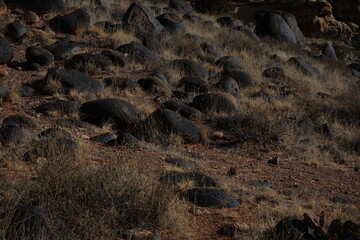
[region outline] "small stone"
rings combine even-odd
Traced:
[[[237,170],[236,167],[230,167],[230,169],[228,171],[227,175],[229,176],[233,176],[237,174]]]
[[[224,137],[224,133],[220,131],[215,131],[215,133],[214,131],[212,135],[213,139],[222,139]]]
[[[271,165],[279,165],[280,160],[278,156],[273,157],[272,159],[268,160],[268,162],[267,163]]]

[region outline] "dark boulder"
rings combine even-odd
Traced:
[[[204,93],[208,92],[210,88],[210,86],[207,82],[200,78],[192,77],[182,77],[184,78],[180,79],[178,86],[178,88],[180,88],[187,92]]]
[[[164,13],[156,18],[163,26],[168,32],[172,34],[181,35],[185,33],[185,26],[181,18],[174,14],[168,13]]]
[[[25,116],[19,115],[13,115],[9,116],[4,119],[2,124],[5,125],[14,125],[14,124],[24,128],[36,128],[37,126],[36,122],[30,118]]]
[[[204,113],[235,113],[237,110],[236,100],[232,95],[223,93],[207,93],[196,96],[193,100],[193,106],[199,110]]]
[[[169,3],[169,7],[174,9],[178,11],[179,12],[183,13],[188,14],[194,11],[193,10],[192,6],[186,1],[184,0],[170,0]]]
[[[261,77],[273,80],[281,80],[285,78],[285,74],[283,69],[279,67],[272,67],[264,70]]]
[[[194,162],[193,161],[181,158],[166,158],[165,160],[166,162],[176,166],[177,167],[179,167],[187,169],[192,169],[197,168],[197,164]]]
[[[90,138],[90,141],[101,143],[107,143],[111,141],[115,141],[116,137],[111,133],[105,133],[98,135]]]
[[[97,80],[93,78],[89,75],[72,69],[49,69],[45,78],[46,89],[49,93],[53,93],[62,92],[68,93],[72,90],[83,93],[92,93],[99,94],[103,89],[103,85]],[[54,83],[60,85],[57,89],[52,86]]]
[[[247,66],[245,62],[241,59],[237,57],[231,56],[226,56],[222,57],[215,62],[217,66],[220,66],[224,68],[225,69],[231,68],[235,68],[241,70],[246,68]]]
[[[218,81],[215,85],[215,87],[225,92],[230,94],[236,98],[239,98],[240,96],[240,91],[238,83],[232,78],[229,77],[221,79],[219,82]]]
[[[65,58],[66,56],[75,52],[81,50],[84,45],[89,45],[87,44],[81,43],[73,41],[64,40],[60,40],[52,44],[43,47],[46,49],[50,51],[54,56],[56,60],[61,60]]]
[[[295,218],[289,217],[283,219],[277,224],[275,228],[276,230],[276,239],[291,240],[298,239],[311,240],[315,240],[314,238],[310,236],[307,232],[307,227],[304,221]]]
[[[65,5],[64,0],[35,0],[31,1],[25,0],[5,0],[3,1],[7,4],[11,3],[15,7],[26,10],[32,11],[38,14],[46,14],[59,12],[65,10]]]
[[[259,36],[268,36],[273,37],[278,40],[303,45],[305,40],[303,35],[297,24],[295,16],[290,13],[272,10],[261,10],[256,13],[256,24],[255,33]]]
[[[64,67],[67,69],[74,69],[82,72],[91,73],[100,73],[101,71],[105,71],[109,70],[110,67],[113,66],[112,61],[107,57],[101,55],[90,53],[82,53],[73,56],[64,63]]]
[[[11,43],[5,38],[0,36],[0,64],[4,64],[9,62],[12,60],[13,56],[13,47]]]
[[[27,62],[31,64],[33,63],[37,63],[41,65],[42,66],[49,65],[54,62],[54,57],[52,53],[49,51],[43,48],[35,46],[31,46],[26,49],[26,56]]]
[[[176,172],[169,172],[160,178],[161,181],[169,185],[177,185],[188,182],[193,182],[195,187],[218,187],[219,185],[216,180],[213,179],[213,178],[203,174],[196,172],[186,172],[182,173]]]
[[[5,36],[11,40],[13,41],[17,41],[20,40],[29,29],[28,27],[18,22],[13,22],[8,24],[7,25],[5,31]]]
[[[82,120],[96,125],[101,127],[107,123],[112,124],[113,127],[122,130],[127,130],[139,120],[138,112],[131,103],[117,99],[113,99],[109,98],[107,99],[103,99],[87,102],[82,104],[80,111]]]
[[[201,188],[194,188],[181,193],[180,198],[184,199],[189,202],[193,203],[198,206],[203,207],[216,207],[233,208],[238,207],[240,206],[240,202],[223,191],[217,189]]]
[[[124,28],[128,30],[133,31],[139,37],[143,36],[147,34],[162,35],[166,30],[159,22],[151,13],[148,9],[139,3],[132,3],[124,15],[122,20]]]
[[[7,125],[3,125],[0,129],[0,141],[4,144],[20,144],[25,142],[25,134],[22,128],[19,126],[15,124],[5,124]]]
[[[132,43],[122,45],[117,48],[118,51],[128,54],[128,59],[129,59],[138,63],[150,66],[158,66],[163,62],[161,58],[153,52],[141,44],[138,43],[133,41]]]
[[[126,132],[123,132],[119,134],[115,141],[115,145],[118,146],[136,147],[138,147],[140,146],[140,142],[136,137],[131,134]]]
[[[104,81],[105,86],[112,88],[113,90],[120,91],[127,91],[134,92],[136,89],[136,83],[132,80],[128,78],[114,77],[108,77],[110,78],[105,78]]]
[[[103,50],[101,54],[108,58],[112,61],[115,66],[124,67],[125,65],[125,54],[122,53],[118,51],[114,50],[107,49],[109,50]]]
[[[320,75],[320,71],[310,63],[303,58],[301,57],[293,57],[288,60],[288,63],[292,64],[298,68],[303,74],[315,77],[316,76]]]
[[[84,8],[80,8],[68,13],[59,15],[51,19],[49,25],[52,30],[59,33],[70,34],[76,35],[88,30],[90,26],[90,16],[86,9]]]
[[[3,100],[8,98],[10,94],[10,92],[9,88],[3,85],[0,85],[0,99],[4,99]]]
[[[330,59],[332,61],[336,62],[338,60],[337,57],[336,53],[332,45],[328,43],[326,44],[325,44],[322,50],[323,55]]]
[[[166,101],[168,102],[164,102],[162,106],[167,109],[171,110],[178,113],[182,116],[188,119],[193,120],[199,119],[202,117],[202,113],[198,110],[194,108],[183,103],[179,103],[174,101]]]
[[[185,77],[185,76],[190,77],[198,78],[207,79],[208,75],[208,70],[206,69],[200,64],[191,60],[187,59],[178,59],[170,61],[170,63],[171,67],[180,72],[181,75]]]
[[[228,78],[233,78],[237,83],[240,88],[244,88],[254,86],[257,84],[255,82],[250,75],[238,69],[232,68],[234,69],[225,69],[220,73],[221,79]]]

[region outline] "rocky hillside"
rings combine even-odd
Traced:
[[[154,239],[158,240],[243,239],[291,240],[295,239],[336,240],[360,239],[360,84],[359,1],[241,1],[235,11],[218,15],[196,13],[198,1],[171,0],[167,1],[93,0],[0,0],[0,118],[0,238],[8,240],[69,239]]]

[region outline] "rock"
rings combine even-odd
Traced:
[[[235,167],[230,167],[227,173],[228,176],[235,176],[237,173],[237,168]]]
[[[205,42],[204,42],[200,44],[201,49],[205,52],[204,53],[214,56],[218,55],[217,54],[217,53],[214,47],[211,45]]]
[[[215,64],[224,68],[224,69],[235,68],[241,70],[246,68],[247,66],[245,62],[241,59],[237,57],[231,56],[226,56],[222,57],[214,63],[217,63]]]
[[[56,60],[60,60],[64,59],[67,55],[71,54],[79,50],[81,50],[83,44],[77,42],[65,40],[60,40],[50,45],[44,46],[44,48],[50,51],[54,56]]]
[[[75,35],[80,34],[88,30],[90,26],[90,16],[85,8],[79,8],[70,12],[66,12],[62,14],[58,15],[51,19],[49,25],[52,30],[58,33],[70,34]]]
[[[73,90],[82,93],[92,93],[96,94],[100,93],[103,89],[103,85],[98,81],[87,74],[80,72],[76,70],[68,69],[49,69],[45,78],[45,82],[47,86],[47,91],[51,93],[62,92],[68,93]],[[54,84],[60,85],[58,90],[50,86]]]
[[[35,12],[31,11],[26,11],[22,17],[23,21],[28,24],[32,24],[37,23],[41,21],[39,17]]]
[[[193,106],[199,110],[204,113],[233,113],[237,112],[237,109],[236,100],[233,96],[229,94],[211,93],[205,93],[207,94],[203,94],[196,96],[193,100]]]
[[[279,157],[277,156],[273,157],[272,159],[268,160],[268,162],[267,163],[271,165],[279,165],[280,161]]]
[[[268,94],[262,90],[261,90],[259,91],[258,91],[250,95],[253,98],[257,98],[261,99],[265,102],[270,102],[270,98]]]
[[[40,64],[36,63],[32,63],[25,68],[27,71],[40,71],[42,67]]]
[[[0,36],[0,64],[4,64],[9,62],[12,60],[13,56],[13,47],[9,41],[5,38]]]
[[[342,232],[339,234],[338,239],[341,240],[356,240],[360,239],[360,224],[355,223],[352,221],[347,221],[343,224],[342,228]]]
[[[116,67],[117,66],[124,67],[125,65],[125,55],[122,53],[118,51],[114,50],[109,50],[109,49],[107,50],[103,50],[101,54],[110,59]]]
[[[33,63],[37,63],[43,66],[52,64],[54,60],[54,56],[47,50],[43,48],[35,46],[31,46],[26,49],[26,56],[27,62],[31,64]]]
[[[162,35],[166,32],[165,28],[161,25],[157,19],[151,14],[149,10],[139,3],[132,3],[124,15],[122,21],[124,28],[133,32],[139,37],[149,34],[152,34],[156,36]]]
[[[1,85],[0,86],[0,99],[6,99],[8,98],[10,94],[10,89],[9,91],[8,87]]]
[[[289,13],[280,11],[268,10],[263,10],[256,12],[256,24],[255,33],[259,36],[270,36],[275,38],[275,39],[301,45],[305,45],[304,44],[305,39],[302,33],[297,24],[295,16]]]
[[[106,123],[113,124],[113,128],[121,130],[127,130],[139,120],[139,116],[137,111],[131,103],[117,99],[110,98],[106,99],[102,99],[88,102],[82,104],[80,111],[82,115],[82,120],[96,125],[101,127],[105,125]]]
[[[257,85],[256,84],[250,75],[238,69],[224,69],[220,74],[221,79],[228,78],[233,78],[237,83],[239,87],[240,88],[244,88],[249,87]]]
[[[333,135],[333,130],[331,126],[329,124],[325,123],[320,125],[319,125],[316,130],[317,130],[317,132],[325,136],[332,137]]]
[[[282,219],[276,226],[276,235],[277,239],[289,240],[298,239],[312,239],[310,238],[303,238],[309,235],[307,235],[303,234],[307,232],[307,227],[305,223],[301,220],[294,218],[289,217]]]
[[[288,60],[288,63],[295,65],[303,74],[315,77],[316,76],[320,75],[320,71],[307,61],[303,58],[301,57],[293,57]]]
[[[36,122],[30,118],[25,116],[19,115],[10,115],[3,120],[2,125],[17,125],[23,128],[36,128],[37,126]]]
[[[235,208],[240,206],[240,202],[226,193],[222,191],[217,189],[201,188],[194,188],[181,193],[180,196],[181,198],[198,206],[203,207],[218,207],[231,208]]]
[[[21,144],[25,142],[25,135],[23,129],[19,126],[15,124],[3,124],[3,125],[0,129],[0,141],[4,144]]]
[[[52,102],[46,102],[35,107],[36,111],[45,115],[54,116],[69,116],[77,114],[79,107],[77,103],[64,100],[56,100]]]
[[[105,86],[110,87],[114,90],[119,91],[127,91],[134,92],[136,89],[136,83],[132,80],[128,78],[113,77],[109,77],[104,79]]]
[[[65,5],[64,0],[47,0],[49,1],[39,0],[30,1],[24,0],[3,0],[6,4],[10,3],[14,5],[14,7],[15,7],[26,10],[32,11],[38,14],[43,14],[56,13],[65,9]]]
[[[119,134],[117,138],[116,137],[115,145],[120,146],[137,147],[141,146],[140,145],[140,142],[136,137],[129,133],[124,132],[120,134]]]
[[[194,162],[193,161],[181,158],[167,158],[164,160],[168,163],[175,165],[177,167],[179,167],[187,169],[192,169],[197,168],[197,164]]]
[[[326,44],[325,44],[322,50],[323,54],[331,60],[335,62],[338,60],[336,54],[336,53],[333,47],[328,43]]]
[[[107,143],[111,141],[115,141],[116,137],[111,133],[105,133],[98,135],[90,138],[90,141],[101,143]]]
[[[180,88],[187,92],[204,93],[208,92],[210,88],[209,84],[207,82],[200,78],[190,77],[184,77],[180,79],[178,86],[178,88]]]
[[[174,101],[166,101],[168,102],[164,102],[162,106],[167,109],[171,110],[178,113],[182,116],[188,119],[193,120],[199,119],[202,117],[202,113],[198,110],[183,103],[179,103]]]
[[[179,71],[182,76],[192,77],[197,78],[207,79],[208,75],[208,70],[206,69],[200,64],[191,60],[187,59],[178,59],[170,61],[170,65],[176,70]]]
[[[189,14],[193,12],[193,9],[189,3],[184,0],[170,0],[169,3],[169,7],[174,9],[182,13]]]
[[[109,70],[112,65],[113,67],[112,61],[107,57],[101,55],[90,53],[80,53],[82,54],[77,54],[73,56],[69,59],[65,61],[64,66],[67,69],[74,69],[83,72],[95,74],[93,73],[100,73],[101,71],[105,71]]]
[[[297,134],[300,135],[305,135],[309,134],[313,131],[314,125],[311,119],[307,117],[306,117],[297,122]]]
[[[201,130],[193,123],[180,115],[176,112],[165,109],[159,109],[154,112],[144,121],[143,125],[146,129],[150,129],[150,132],[146,134],[142,133],[145,138],[150,140],[155,138],[156,134],[168,136],[171,134],[174,134],[178,136],[186,143],[196,143],[200,142],[202,138],[201,134]]]
[[[0,77],[4,77],[9,75],[9,74],[6,70],[0,69]]]
[[[67,131],[63,129],[59,128],[50,128],[43,131],[39,134],[39,138],[45,138],[49,139],[64,138],[73,139],[72,135]]]
[[[163,81],[158,78],[154,77],[148,77],[138,80],[138,82],[137,82],[144,91],[151,93],[159,94],[167,96],[170,96],[171,94],[171,89],[170,85],[166,82]]]
[[[279,67],[270,67],[272,68],[268,68],[263,71],[262,76],[263,78],[267,78],[273,80],[281,80],[285,78],[285,74],[283,69]]]
[[[247,36],[250,40],[252,40],[256,42],[260,42],[260,39],[259,38],[253,31],[246,27],[242,26],[237,26],[232,29],[235,33]]]
[[[185,183],[191,182],[197,187],[218,187],[219,185],[216,180],[210,177],[200,173],[196,172],[186,172],[182,173],[174,172],[169,172],[160,178],[161,181],[166,184],[174,186]]]
[[[17,41],[21,39],[29,29],[28,27],[18,22],[13,22],[6,25],[5,33],[6,37],[14,41]]]
[[[235,98],[239,98],[240,96],[240,91],[238,83],[237,83],[233,78],[229,77],[221,79],[219,82],[218,81],[215,85],[216,88],[220,89],[226,93],[228,93],[235,97]]]
[[[142,45],[138,43],[133,41],[131,43],[119,46],[117,49],[120,52],[128,54],[128,58],[131,60],[136,62],[142,64],[155,67],[156,66],[158,66],[163,62],[162,59],[153,52]]]
[[[212,134],[212,138],[216,140],[218,139],[222,139],[224,137],[224,133],[220,131],[214,131]]]
[[[179,35],[183,35],[185,32],[185,26],[181,18],[174,14],[168,13],[164,13],[156,18],[167,31],[172,34]]]

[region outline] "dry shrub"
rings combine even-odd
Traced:
[[[38,159],[35,166],[38,177],[27,184],[21,185],[21,183],[13,185],[8,184],[2,179],[0,206],[2,216],[0,220],[0,236],[4,237],[9,226],[16,207],[34,203],[48,212],[52,220],[61,219],[81,239],[118,239],[119,230],[130,228],[139,227],[150,229],[162,227],[161,223],[169,221],[176,222],[166,215],[174,200],[171,191],[157,181],[139,173],[120,158],[106,165],[89,166],[80,158],[64,152],[60,155],[54,145],[52,149],[47,149],[49,153],[47,158]],[[44,239],[52,239],[50,235]]]

